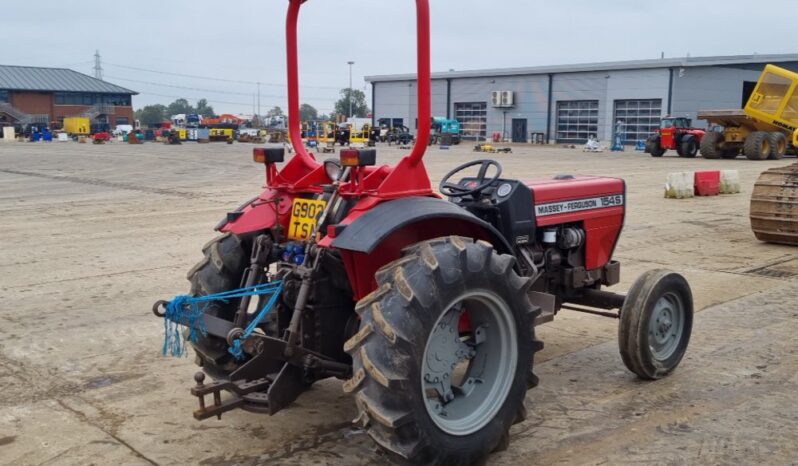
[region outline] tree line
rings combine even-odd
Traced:
[[[198,100],[195,107],[186,99],[180,98],[167,105],[158,104],[148,105],[135,111],[135,117],[143,126],[149,126],[169,120],[173,115],[182,114],[198,114],[204,117],[218,117],[206,98]],[[352,114],[357,117],[367,117],[370,111],[366,101],[365,92],[358,90],[351,90],[347,88],[340,91],[340,98],[335,102],[333,114],[320,114],[316,108],[307,103],[300,105],[300,117],[301,121],[324,120],[333,120],[339,115],[349,115],[351,99]],[[266,118],[285,116],[281,108],[276,106],[266,113]]]

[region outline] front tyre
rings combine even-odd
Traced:
[[[651,137],[647,142],[647,152],[653,157],[661,157],[665,154],[666,150],[661,145],[661,138],[657,135]]]
[[[724,141],[724,136],[722,133],[715,131],[710,131],[705,134],[700,143],[700,151],[703,158],[708,159],[717,159],[721,157],[723,153],[723,149],[721,149],[721,145]]]
[[[523,415],[523,402],[526,390],[538,382],[532,372],[533,353],[543,346],[534,340],[533,321],[539,310],[531,305],[525,293],[530,280],[518,276],[513,268],[514,258],[496,253],[489,243],[458,237],[449,237],[420,243],[405,250],[402,258],[382,268],[376,275],[378,289],[358,302],[356,309],[361,316],[360,330],[344,346],[353,359],[353,377],[344,384],[344,391],[355,393],[360,422],[381,447],[414,463],[471,464],[481,460],[506,441],[510,426]]]
[[[691,290],[685,278],[679,274],[663,269],[649,270],[637,279],[628,293],[621,310],[619,329],[619,348],[624,363],[628,369],[643,379],[655,380],[667,375],[678,366],[687,348],[691,333],[693,318],[693,302]]]

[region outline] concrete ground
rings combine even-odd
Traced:
[[[191,358],[162,358],[163,324],[150,313],[151,302],[187,291],[186,272],[200,257],[200,247],[215,234],[211,229],[225,213],[256,193],[263,183],[263,169],[251,162],[249,145],[95,145],[91,144],[0,144],[0,216],[3,225],[0,264],[0,463],[11,465],[76,464],[365,464],[386,462],[363,432],[349,428],[355,405],[334,379],[319,383],[289,408],[272,417],[239,411],[226,414],[221,420],[193,421],[194,398],[187,393],[196,370]],[[624,177],[628,186],[628,217],[616,255],[623,265],[621,292],[645,269],[665,267],[684,273],[692,284],[698,314],[688,355],[673,376],[656,382],[642,382],[626,371],[617,352],[615,320],[563,311],[555,321],[538,329],[546,346],[535,362],[541,385],[527,394],[528,420],[513,427],[511,448],[489,458],[494,464],[720,464],[798,464],[798,357],[795,336],[798,331],[798,248],[756,242],[747,224],[748,199],[757,173],[769,167],[790,164],[792,160],[758,162],[651,157],[637,152],[588,154],[572,149],[524,146],[495,156],[504,166],[506,176],[526,179],[564,173],[585,173]],[[663,184],[668,171],[722,168],[740,170],[742,194],[680,200],[663,199]],[[478,156],[465,145],[446,151],[433,147],[425,160],[435,183],[449,168]],[[394,148],[379,148],[379,160],[395,162],[401,154]]]

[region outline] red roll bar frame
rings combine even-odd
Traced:
[[[431,117],[430,25],[429,0],[416,0],[417,20],[417,40],[418,132],[410,154],[406,156],[394,167],[388,171],[378,170],[372,174],[381,178],[373,180],[373,194],[380,198],[394,198],[411,195],[428,195],[432,194],[428,176],[422,162],[429,141]],[[318,169],[319,165],[314,156],[308,152],[302,143],[300,125],[300,113],[297,26],[300,7],[308,0],[289,0],[289,5],[286,22],[287,69],[288,101],[288,123],[291,142],[296,154],[282,172],[297,171],[306,173]],[[282,181],[292,177],[283,176]]]

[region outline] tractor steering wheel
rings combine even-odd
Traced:
[[[489,186],[500,177],[502,171],[502,167],[497,161],[488,159],[480,159],[459,166],[454,169],[444,176],[439,186],[440,192],[448,197],[462,197],[477,194]],[[480,166],[476,181],[476,186],[467,187],[456,183],[448,182],[454,175],[466,169],[478,165]],[[496,173],[490,179],[485,180],[488,169],[492,166],[496,167]]]

